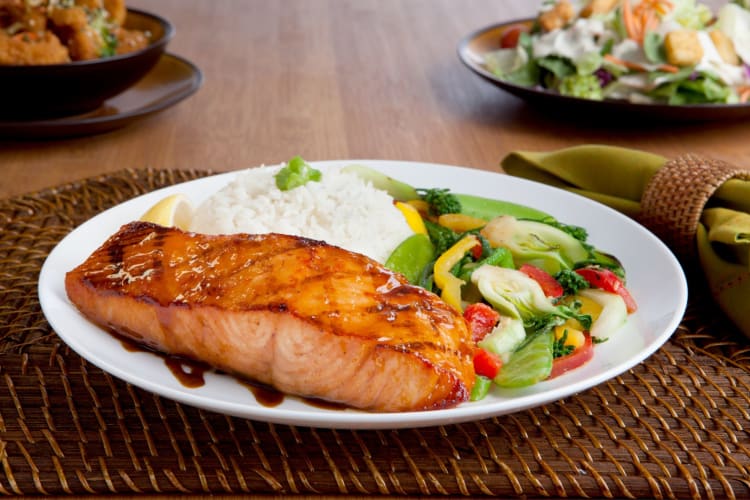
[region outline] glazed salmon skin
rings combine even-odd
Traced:
[[[474,383],[472,338],[461,315],[432,293],[408,283],[406,279],[367,257],[315,240],[279,234],[204,235],[144,222],[127,223],[77,267],[66,274],[65,285],[69,299],[91,322],[157,351],[203,361],[223,371],[270,386],[289,394],[322,399],[374,412],[398,412],[449,408],[467,400]]]

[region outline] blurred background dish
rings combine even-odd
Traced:
[[[0,120],[36,120],[73,115],[89,112],[100,107],[104,101],[123,92],[144,77],[159,61],[175,31],[173,25],[167,20],[159,16],[135,9],[128,9],[123,26],[129,30],[138,30],[148,34],[148,45],[132,52],[107,57],[52,64],[26,65],[0,65],[0,79],[4,93],[3,105],[0,109]]]
[[[750,116],[750,103],[733,104],[699,104],[673,105],[658,103],[635,103],[624,100],[606,99],[599,101],[563,95],[539,86],[525,86],[512,83],[499,78],[488,69],[485,63],[485,55],[500,48],[500,41],[506,31],[514,29],[520,24],[531,26],[534,19],[525,19],[494,24],[475,31],[461,39],[457,48],[459,58],[471,71],[503,90],[523,99],[532,105],[553,113],[563,113],[567,116],[614,119],[645,118],[667,121],[683,120],[688,121],[739,119]]]
[[[203,78],[201,70],[188,60],[165,52],[153,68],[140,80],[123,92],[107,100],[94,110],[85,113],[54,118],[15,120],[5,120],[0,116],[0,139],[55,139],[102,133],[114,130],[168,108],[189,97],[200,88]]]

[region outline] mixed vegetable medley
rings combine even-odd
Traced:
[[[485,66],[499,78],[513,84],[550,90],[568,96],[595,100],[616,99],[639,103],[663,103],[674,105],[718,103],[746,103],[750,97],[750,0],[735,0],[726,4],[714,15],[707,6],[693,0],[546,0],[533,23],[520,23],[506,27],[501,34],[499,49],[485,54]]]
[[[587,243],[586,229],[561,223],[550,215],[532,208],[508,202],[452,192],[448,189],[417,189],[366,166],[351,165],[342,170],[355,173],[391,195],[414,233],[396,248],[385,263],[386,267],[403,274],[411,283],[439,294],[444,301],[463,314],[476,344],[474,363],[477,380],[471,396],[472,401],[484,398],[493,384],[503,387],[524,387],[559,375],[584,364],[593,357],[595,344],[603,342],[626,322],[628,315],[637,309],[636,303],[626,287],[624,269],[618,260]],[[280,189],[291,189],[305,182],[319,180],[321,173],[296,156],[276,177]]]

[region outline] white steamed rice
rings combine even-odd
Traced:
[[[320,182],[311,182],[286,192],[276,188],[274,176],[283,165],[252,168],[239,173],[231,183],[210,197],[198,207],[191,227],[193,231],[210,234],[252,233],[259,234],[275,232],[320,240],[370,257],[383,263],[398,244],[413,234],[400,211],[393,204],[392,198],[384,191],[377,189],[355,174],[326,168]]]

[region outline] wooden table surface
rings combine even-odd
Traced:
[[[191,60],[202,69],[205,79],[202,88],[188,99],[163,112],[110,133],[71,139],[43,141],[0,141],[0,199],[123,168],[208,169],[223,171],[280,162],[298,154],[309,160],[342,159],[395,159],[444,163],[494,170],[503,156],[516,149],[546,150],[585,143],[603,143],[638,148],[671,156],[686,152],[701,153],[743,165],[750,163],[750,124],[745,121],[659,125],[651,123],[625,124],[612,120],[580,122],[575,116],[550,116],[485,82],[465,68],[456,55],[457,42],[466,34],[491,23],[531,16],[539,3],[525,0],[288,0],[279,2],[260,0],[129,0],[128,5],[157,13],[173,21],[177,31],[167,50]]]

